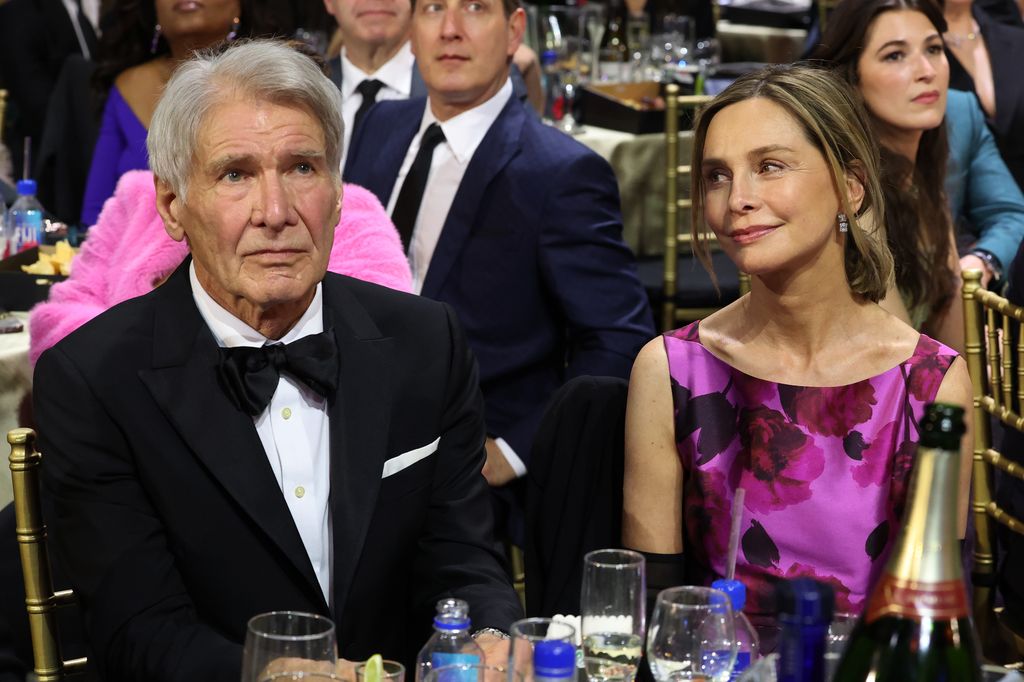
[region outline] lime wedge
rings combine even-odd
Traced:
[[[363,678],[363,682],[380,682],[383,678],[383,659],[381,654],[374,654],[364,663]]]

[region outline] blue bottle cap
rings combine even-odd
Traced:
[[[570,644],[560,640],[543,640],[537,642],[534,647],[534,675],[538,677],[561,678],[574,677],[576,672],[575,657],[575,648]]]
[[[737,580],[720,579],[713,582],[711,587],[725,593],[729,598],[733,612],[739,612],[744,608],[746,599],[746,589],[744,584]]]
[[[27,195],[35,195],[37,191],[37,182],[33,179],[23,179],[18,181],[16,185],[18,194],[22,196]]]
[[[834,592],[831,586],[809,578],[797,578],[792,580],[780,582],[776,590],[777,609],[780,622],[802,625],[828,625],[832,619],[834,607]]]

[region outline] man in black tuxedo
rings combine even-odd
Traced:
[[[469,601],[474,628],[506,628],[521,612],[492,544],[491,514],[483,469],[485,436],[475,365],[451,309],[441,304],[325,272],[340,204],[341,115],[338,91],[310,60],[280,44],[260,40],[199,57],[178,67],[153,116],[148,142],[159,211],[172,238],[189,242],[191,256],[154,292],[112,308],[42,355],[35,374],[35,403],[55,544],[81,601],[95,665],[104,680],[238,680],[247,620],[262,611],[291,610],[328,614],[336,621],[341,656],[358,660],[376,652],[408,662],[426,639],[435,600],[449,594]],[[486,650],[497,635],[479,637]]]

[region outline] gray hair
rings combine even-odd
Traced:
[[[155,176],[167,182],[175,193],[185,201],[200,129],[209,110],[223,98],[240,95],[267,102],[306,109],[321,126],[326,145],[326,160],[334,178],[339,182],[344,126],[341,113],[341,95],[339,90],[324,74],[313,60],[279,40],[246,40],[232,43],[226,47],[203,50],[179,66],[166,86],[154,112],[147,137],[149,165]]]

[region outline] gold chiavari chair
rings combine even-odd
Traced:
[[[6,101],[8,94],[6,89],[0,89],[0,132],[2,132],[4,128],[5,115],[6,107]]]
[[[679,119],[681,110],[688,108],[693,109],[695,115],[700,108],[710,102],[714,97],[702,95],[680,95],[678,84],[669,84],[666,89],[665,141],[666,145],[665,224],[662,326],[662,330],[670,330],[682,323],[705,317],[721,307],[716,305],[688,308],[677,306],[680,248],[692,249],[693,243],[691,232],[686,224],[681,227],[681,217],[692,209],[692,200],[689,196],[689,180],[692,170],[689,164],[683,164],[680,160]],[[741,273],[739,277],[739,291],[741,295],[749,290],[749,278]],[[711,241],[712,250],[717,248],[717,242]]]
[[[1004,525],[1014,533],[1024,534],[1024,522],[1010,515],[993,500],[994,472],[1024,481],[1024,468],[993,448],[991,421],[993,417],[1003,424],[1019,431],[1024,431],[1024,418],[1020,414],[1024,399],[1024,337],[1021,333],[1024,320],[1024,307],[1014,305],[1004,298],[981,287],[981,270],[967,270],[962,273],[967,362],[973,390],[973,461],[971,510],[974,516],[976,534],[972,570],[974,618],[986,658],[1003,663],[1019,660],[1024,656],[1024,629],[994,605],[997,577],[996,554],[996,523]]]
[[[85,657],[64,661],[61,656],[56,611],[58,607],[74,604],[76,600],[71,590],[54,591],[46,542],[46,529],[43,521],[40,495],[39,472],[42,457],[35,446],[35,431],[25,428],[17,428],[8,432],[7,438],[11,448],[9,459],[13,485],[17,537],[24,577],[26,600],[34,658],[34,671],[38,682],[56,682],[68,675],[83,672],[86,664]]]

